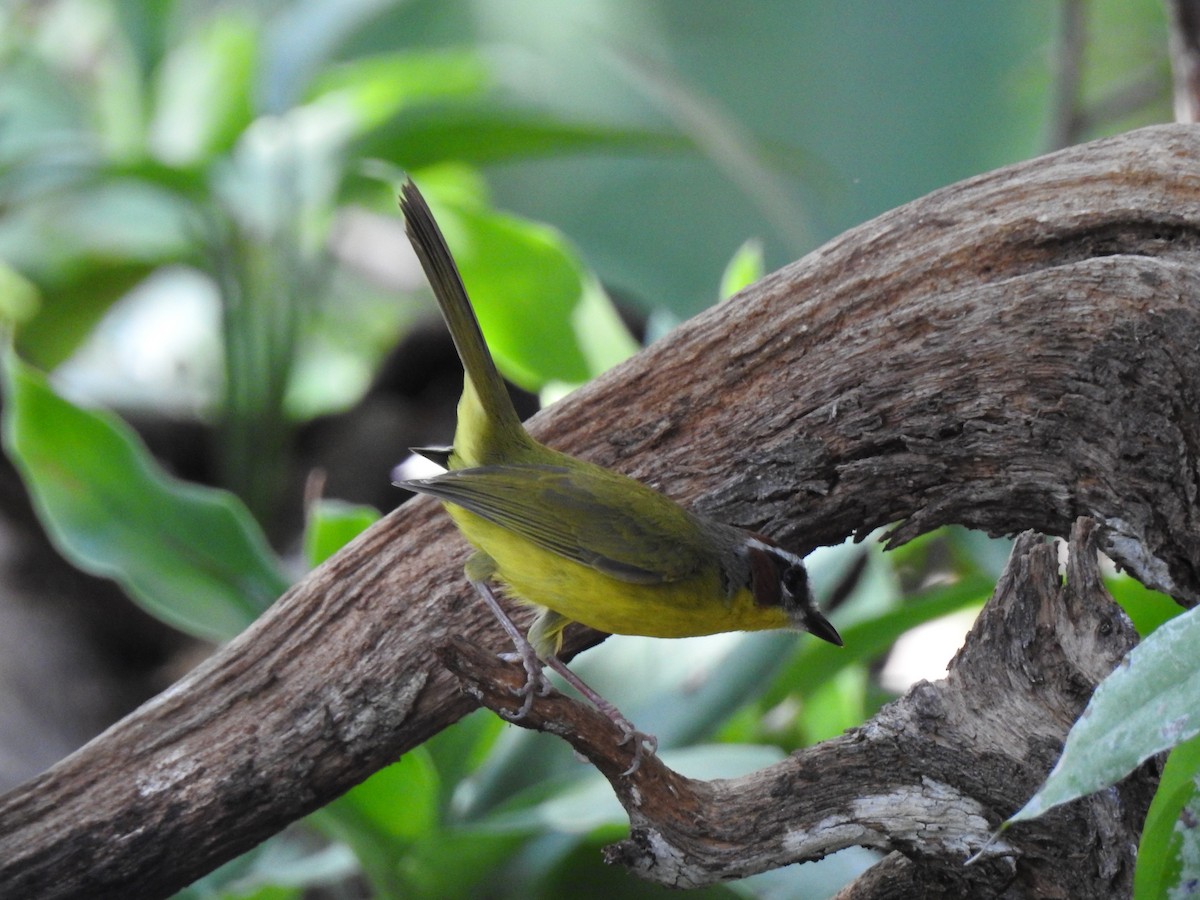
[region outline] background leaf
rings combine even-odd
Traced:
[[[305,559],[311,567],[316,567],[330,557],[380,518],[379,511],[370,506],[348,503],[334,499],[321,499],[310,505],[308,512],[303,540]]]
[[[195,636],[220,641],[239,633],[289,585],[259,528],[239,500],[227,492],[180,481],[162,471],[128,427],[111,414],[81,409],[54,393],[44,376],[20,361],[11,350],[4,357],[3,441],[5,450],[21,472],[44,527],[61,552],[82,570],[114,579],[150,613]]]
[[[490,73],[481,55],[473,51],[419,53],[411,52],[381,54],[342,63],[316,76],[312,90],[313,96],[325,102],[334,101],[347,104],[355,112],[360,133],[368,134],[410,107],[427,105],[436,100],[463,99],[481,95],[490,84]]]
[[[1134,900],[1149,900],[1188,893],[1186,886],[1200,884],[1200,794],[1196,781],[1200,773],[1200,736],[1184,742],[1173,749],[1163,770],[1158,790],[1148,812],[1140,842],[1134,882]]]
[[[13,325],[27,320],[32,317],[37,310],[40,302],[37,288],[17,271],[0,260],[0,327]]]
[[[718,295],[723,301],[761,278],[764,273],[764,263],[762,242],[751,238],[741,245],[730,260],[721,278]]]

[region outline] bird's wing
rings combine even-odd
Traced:
[[[699,572],[714,553],[696,519],[670,499],[635,480],[597,467],[576,468],[556,465],[520,464],[478,467],[451,471],[434,477],[404,482],[399,486],[455,504],[522,537],[540,547],[627,582],[649,584],[680,580]]]

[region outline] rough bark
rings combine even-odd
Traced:
[[[1200,273],[1200,136],[1193,128],[1168,125],[1078,147],[953,185],[871,221],[765,279],[539,416],[533,430],[551,444],[640,477],[717,517],[768,533],[800,552],[898,521],[897,541],[952,521],[996,533],[1066,534],[1079,515],[1096,519],[1098,544],[1144,581],[1192,604],[1200,597],[1196,448],[1200,445]],[[38,778],[0,799],[0,894],[7,896],[150,896],[169,893],[321,805],[460,717],[475,705],[434,654],[455,635],[489,649],[505,643],[460,576],[463,545],[433,504],[417,501],[388,517],[286,594],[262,619],[191,675]],[[1055,844],[1065,856],[1079,834],[1061,831]],[[571,635],[569,649],[596,639],[587,633]]]

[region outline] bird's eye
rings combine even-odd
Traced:
[[[806,568],[802,565],[792,565],[785,570],[782,576],[782,583],[785,590],[793,597],[806,597],[808,587],[808,574]]]

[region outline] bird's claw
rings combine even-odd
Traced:
[[[522,697],[522,704],[519,709],[511,712],[502,712],[503,718],[514,722],[522,720],[530,711],[535,698],[547,696],[553,688],[540,665],[530,665],[528,660],[519,653],[512,652],[500,654],[500,658],[506,662],[525,662],[526,681],[524,685],[516,691],[517,696]]]
[[[657,738],[653,735],[638,731],[630,726],[628,730],[623,729],[624,735],[618,746],[624,746],[632,740],[634,744],[634,751],[630,766],[621,773],[622,777],[628,777],[634,774],[640,768],[643,758],[656,755],[658,744]]]
[[[633,774],[640,768],[643,757],[656,755],[658,747],[658,740],[656,736],[637,730],[629,720],[614,707],[610,704],[606,704],[601,710],[621,731],[623,735],[617,746],[624,746],[633,741],[633,758],[628,769],[622,772],[622,777],[627,777]]]

